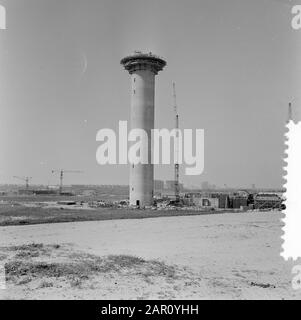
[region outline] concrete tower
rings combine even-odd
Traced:
[[[166,66],[166,62],[162,59],[150,53],[148,54],[144,54],[140,52],[135,52],[135,54],[124,58],[121,62],[125,69],[130,73],[132,86],[131,95],[131,129],[143,129],[148,135],[148,164],[131,165],[130,172],[130,204],[139,206],[140,207],[151,205],[153,204],[154,174],[154,168],[152,163],[151,165],[151,130],[154,129],[154,117],[155,81],[155,76]]]

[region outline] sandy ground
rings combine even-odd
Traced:
[[[136,268],[123,268],[121,272],[97,273],[89,280],[78,286],[72,286],[65,282],[60,284],[56,278],[51,287],[41,285],[41,279],[27,283],[16,283],[8,281],[6,290],[2,291],[2,298],[47,299],[124,299],[128,298],[135,299],[270,299],[301,299],[301,291],[294,291],[291,284],[292,278],[292,268],[297,262],[286,262],[280,257],[281,243],[281,215],[276,212],[271,213],[234,213],[179,217],[169,217],[135,220],[119,220],[4,227],[0,227],[0,247],[5,247],[34,243],[49,245],[60,244],[59,254],[49,254],[42,259],[54,262],[64,257],[71,261],[72,257],[71,253],[78,252],[104,258],[109,255],[121,255],[141,257],[147,261]],[[153,272],[152,261],[155,259],[175,269],[172,277],[165,272],[158,275]]]

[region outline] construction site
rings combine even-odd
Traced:
[[[75,221],[82,221],[116,219],[158,217],[162,216],[227,214],[235,212],[239,214],[265,212],[281,212],[285,207],[284,190],[256,189],[201,189],[188,189],[176,180],[163,181],[154,179],[154,196],[151,204],[142,206],[137,204],[131,204],[129,195],[131,187],[120,185],[64,185],[64,174],[72,174],[81,173],[81,171],[65,170],[52,171],[57,177],[59,181],[57,185],[48,186],[30,185],[31,177],[16,177],[16,179],[24,181],[24,185],[0,185],[0,225],[19,225]],[[178,166],[175,166],[175,174],[178,178]]]
[[[180,141],[179,137],[180,119],[177,102],[176,84],[172,82],[172,90],[173,104],[170,108],[173,112],[175,136],[174,143],[174,179],[168,181],[154,180],[154,167],[153,163],[131,165],[129,186],[64,186],[65,175],[85,173],[79,170],[52,170],[51,174],[58,178],[59,184],[52,186],[31,186],[32,177],[26,177],[13,176],[15,180],[23,181],[25,187],[13,186],[2,186],[0,192],[1,206],[16,203],[21,206],[23,198],[28,199],[26,206],[30,205],[31,199],[35,208],[39,202],[41,207],[52,208],[94,209],[100,207],[106,207],[136,209],[196,211],[205,212],[249,211],[276,210],[281,210],[285,208],[282,195],[284,190],[257,190],[254,184],[251,189],[245,190],[224,188],[220,190],[215,187],[212,190],[206,182],[200,190],[189,190],[180,183],[180,170],[179,157]],[[155,126],[155,78],[164,68],[167,64],[164,59],[151,53],[143,53],[136,50],[133,55],[127,56],[121,60],[121,64],[130,75],[131,79],[131,129],[142,129],[149,134]],[[151,157],[151,135],[147,135],[149,140],[145,143]],[[289,102],[288,120],[292,118],[292,106]],[[49,198],[49,201],[40,201],[41,196]],[[59,197],[58,201],[53,201],[55,197]]]
[[[173,187],[172,189],[171,180],[167,185],[162,181],[155,180],[155,184],[164,185],[162,189],[154,189],[154,200],[152,205],[144,206],[131,205],[128,196],[129,190],[129,186],[83,185],[71,185],[63,186],[62,184],[55,186],[33,186],[27,185],[25,188],[20,185],[4,185],[0,186],[0,206],[3,208],[9,206],[19,206],[48,208],[82,209],[110,208],[142,211],[149,210],[156,210],[160,211],[164,210],[187,211],[194,211],[202,213],[220,213],[232,211],[243,212],[271,211],[275,210],[282,211],[285,207],[283,194],[283,190],[235,190],[231,189],[227,190],[189,190],[180,185],[180,190],[178,194]]]
[[[0,217],[1,239],[0,256],[5,266],[7,289],[1,293],[3,299],[222,299],[300,299],[300,294],[291,289],[290,272],[293,263],[285,263],[280,257],[281,212],[285,207],[284,190],[253,187],[245,188],[218,187],[200,179],[200,188],[189,188],[183,184],[180,174],[180,163],[178,158],[179,140],[176,134],[173,168],[173,176],[168,180],[155,180],[155,169],[153,163],[129,165],[130,176],[128,185],[101,185],[69,184],[69,176],[85,175],[85,170],[53,169],[48,173],[58,182],[54,184],[36,185],[34,176],[13,176],[17,184],[0,185]],[[153,54],[136,51],[133,55],[122,58],[121,65],[131,74],[130,107],[132,129],[139,128],[148,133],[155,127],[155,77],[167,64],[164,59]],[[181,126],[181,117],[177,102],[176,83],[171,84],[173,103],[170,107],[176,132]],[[289,119],[291,116],[291,104],[289,104]],[[151,151],[151,142],[145,148]]]
[[[18,176],[12,177],[18,181],[23,181],[24,187],[17,185],[2,186],[0,192],[0,204],[2,208],[9,206],[22,206],[39,208],[54,209],[95,210],[102,207],[107,208],[137,210],[168,210],[185,212],[216,213],[239,211],[239,212],[254,211],[281,210],[285,209],[283,194],[283,190],[264,190],[256,189],[254,184],[251,189],[232,189],[227,187],[220,189],[210,187],[208,183],[198,190],[190,190],[180,183],[180,170],[179,157],[180,141],[179,137],[180,119],[177,102],[176,84],[172,82],[172,90],[173,104],[170,108],[173,112],[175,136],[174,143],[174,179],[166,181],[154,180],[154,167],[153,163],[130,165],[130,175],[129,186],[105,186],[63,185],[67,175],[76,174],[83,174],[85,171],[75,170],[55,169],[50,172],[59,180],[58,185],[38,186],[29,185],[33,178],[26,176],[22,177]],[[155,78],[164,68],[167,64],[164,59],[151,53],[143,53],[136,50],[133,55],[127,56],[121,60],[121,64],[130,75],[131,79],[131,129],[142,129],[149,133],[155,126],[154,120],[155,106]],[[145,142],[150,156],[151,154],[151,140]],[[289,102],[288,120],[292,117],[292,106]],[[0,223],[6,223],[1,220],[6,219],[1,216]],[[86,211],[82,211],[83,216]]]

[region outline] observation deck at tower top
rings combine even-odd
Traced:
[[[126,57],[121,60],[121,63],[127,71],[131,74],[136,71],[141,70],[150,70],[156,74],[160,71],[167,65],[166,61],[159,57],[151,53],[149,53],[135,52],[134,54]]]

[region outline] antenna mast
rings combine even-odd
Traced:
[[[293,121],[292,108],[292,104],[290,101],[288,109],[288,116],[287,123],[289,123],[292,119]]]

